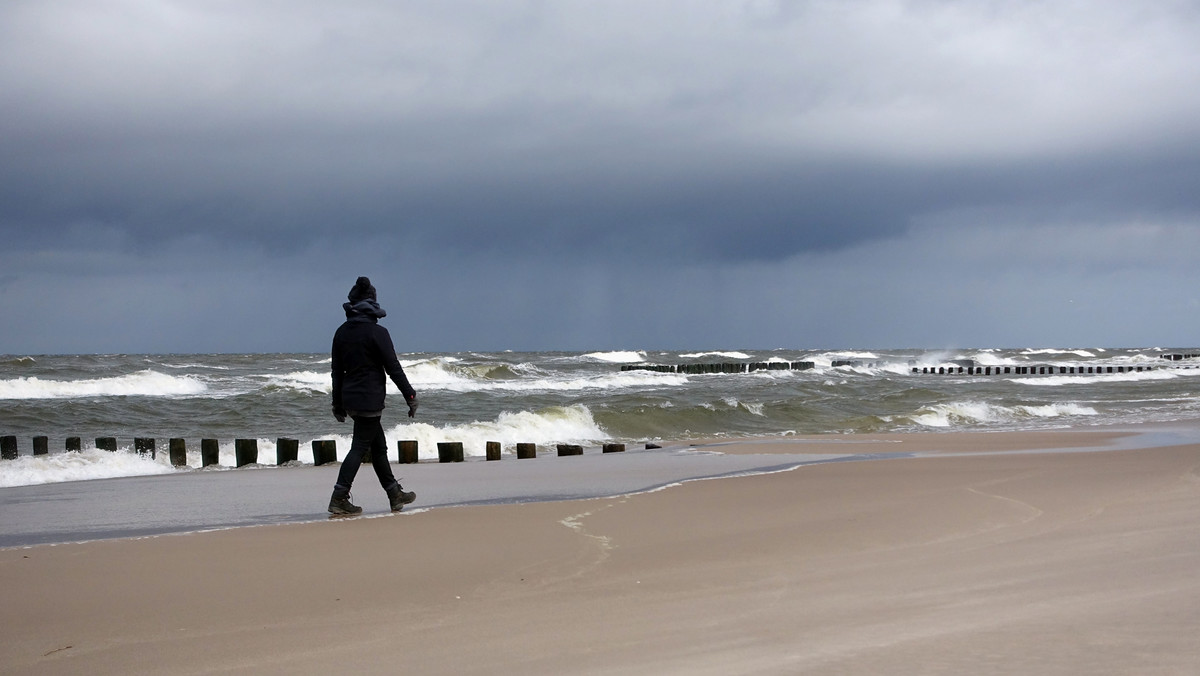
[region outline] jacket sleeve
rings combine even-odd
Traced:
[[[338,349],[336,336],[331,351],[332,403],[333,409],[343,409],[342,398],[342,388],[344,376],[344,371],[341,356]]]
[[[389,333],[386,328],[378,327],[380,329],[376,333],[378,346],[382,356],[385,371],[401,392],[408,403],[416,399],[416,392],[409,382],[405,373],[399,361]]]

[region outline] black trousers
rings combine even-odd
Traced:
[[[349,493],[353,482],[361,465],[364,453],[370,452],[372,465],[382,488],[387,491],[397,484],[388,460],[387,445],[380,417],[353,416],[354,427],[351,447],[341,466],[334,492]]]

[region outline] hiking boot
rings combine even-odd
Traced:
[[[405,492],[400,485],[396,483],[395,487],[387,491],[391,506],[391,510],[395,512],[401,511],[404,505],[415,501],[415,492]]]
[[[331,498],[328,509],[329,513],[336,515],[343,515],[358,514],[362,512],[362,508],[352,504],[350,494],[340,495],[336,493]]]

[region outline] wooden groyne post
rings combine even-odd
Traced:
[[[95,439],[95,446],[97,450],[102,450],[112,452],[117,452],[117,443],[115,437],[99,437]]]
[[[496,461],[501,460],[502,447],[500,442],[492,441],[487,441],[486,444],[485,456],[487,461]]]
[[[464,462],[464,457],[463,446],[462,442],[437,442],[439,463]]]
[[[278,438],[276,444],[277,465],[282,465],[289,462],[298,462],[298,448],[299,440],[290,438]]]
[[[235,449],[236,467],[240,467],[251,464],[257,464],[258,460],[258,445],[256,439],[235,439]]]
[[[0,438],[0,459],[11,460],[15,460],[18,456],[19,452],[17,440],[17,437],[13,435],[7,435]]]
[[[529,459],[536,458],[536,444],[532,443],[516,443],[516,454],[518,459]]]
[[[571,444],[557,444],[557,453],[559,457],[570,456],[576,456],[583,455],[583,448],[581,445]]]
[[[336,452],[336,440],[312,440],[312,448],[315,466],[333,463],[337,461]]]
[[[186,451],[186,441],[182,438],[170,438],[168,442],[168,449],[170,461],[173,466],[183,466],[187,464]]]
[[[606,453],[625,452],[625,444],[621,443],[607,443],[602,446],[602,452]]]
[[[201,439],[201,459],[202,467],[206,467],[219,464],[219,443],[217,439],[209,438]]]
[[[414,440],[401,440],[397,442],[398,460],[399,464],[416,464],[419,460],[419,450],[418,441]]]

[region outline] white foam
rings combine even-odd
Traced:
[[[459,392],[494,391],[523,392],[562,392],[653,387],[675,387],[684,385],[689,381],[685,375],[661,373],[640,370],[607,372],[581,376],[557,376],[538,373],[524,374],[520,379],[490,379],[472,375],[464,375],[470,370],[461,369],[457,372],[447,369],[445,365],[433,363],[422,363],[406,369],[411,383],[419,390],[428,389]],[[389,382],[388,389],[395,392],[395,386]],[[512,370],[520,371],[522,367],[518,366]]]
[[[1081,357],[1088,358],[1095,357],[1094,352],[1078,349],[1071,350],[1071,349],[1039,348],[1041,349],[1028,349],[1021,351],[1022,355],[1075,355]]]
[[[452,366],[449,360],[441,358],[401,362],[408,380],[414,387],[423,386],[445,387],[452,389],[472,383],[475,379],[464,374],[458,367]]]
[[[167,368],[182,369],[199,369],[208,370],[229,371],[232,367],[217,365],[200,363],[196,362],[176,363],[159,362],[160,365]]]
[[[832,368],[832,362],[838,360],[870,359],[875,360],[879,359],[877,354],[870,352],[842,351],[833,351],[816,354],[804,358],[805,360],[813,362],[815,367],[820,368]]]
[[[867,364],[862,363],[840,366],[835,369],[830,360],[811,360],[819,373],[829,376],[836,375],[843,375],[848,373],[871,376],[883,374],[909,375],[914,364],[907,361],[902,362],[896,361],[878,361]],[[831,386],[844,385],[848,382],[845,378],[838,380],[826,380],[825,384]],[[785,374],[794,373],[803,373],[803,371],[796,372],[792,371],[780,371],[775,373]]]
[[[875,352],[851,351],[836,351],[832,352],[827,352],[823,355],[833,359],[879,359],[880,357]]]
[[[711,356],[742,360],[749,359],[751,355],[737,351],[712,351],[710,352],[700,352],[683,354],[677,355],[681,358],[691,359]]]
[[[422,387],[426,389],[448,389],[456,391],[467,391],[486,388],[485,382],[472,373],[471,368],[451,365],[461,360],[450,358],[436,358],[400,362],[410,383],[415,387]],[[268,376],[268,384],[302,390],[328,393],[333,385],[330,373],[326,371],[296,371],[284,375]],[[388,378],[387,383],[388,391],[397,392],[398,388]]]
[[[0,487],[8,487],[85,480],[170,473],[174,471],[170,465],[138,454],[124,451],[113,452],[90,449],[80,452],[71,452],[37,456],[24,456],[0,463]]]
[[[1098,415],[1097,411],[1093,408],[1070,402],[1057,403],[1041,406],[1033,406],[1021,405],[1010,407],[979,401],[964,401],[935,405],[911,416],[911,420],[920,425],[945,428],[957,425],[991,424],[1010,422],[1035,418],[1044,419],[1075,416],[1091,416]]]
[[[593,444],[612,439],[595,421],[590,410],[581,404],[563,407],[553,407],[536,412],[526,411],[501,413],[495,421],[478,421],[465,424],[438,427],[425,423],[400,423],[386,433],[393,446],[397,440],[417,440],[421,459],[437,458],[437,442],[462,442],[466,456],[484,456],[487,441],[498,441],[506,448],[514,448],[516,443],[546,444],[550,443]]]
[[[106,378],[79,380],[45,380],[35,377],[25,377],[0,381],[0,399],[42,399],[111,396],[193,396],[207,392],[207,385],[199,379],[189,376],[174,376],[151,370],[144,370],[131,374]]]
[[[958,402],[951,404],[943,404],[935,405],[917,414],[911,416],[912,421],[921,425],[933,427],[949,427],[956,422],[991,422],[993,418],[993,406],[984,402]]]
[[[637,363],[645,361],[645,353],[640,351],[611,351],[609,352],[595,352],[582,355],[583,357],[593,359],[599,361],[613,363]]]
[[[327,372],[301,371],[296,371],[281,375],[268,376],[268,384],[275,386],[307,392],[316,392],[327,393],[331,391],[332,385],[331,373]]]
[[[1016,407],[1016,410],[1036,418],[1053,418],[1065,416],[1094,416],[1099,414],[1094,408],[1068,402],[1037,406],[1023,405]]]
[[[671,387],[685,385],[688,381],[685,375],[644,371],[617,371],[570,377],[547,374],[528,364],[507,365],[507,369],[518,377],[498,378],[487,377],[492,373],[506,367],[494,364],[473,366],[453,364],[448,360],[440,358],[403,363],[408,381],[419,391],[440,390],[455,392],[499,391],[520,392],[560,392],[650,387]],[[330,375],[324,372],[298,371],[282,375],[264,376],[270,386],[283,387],[312,392],[329,393],[332,385]],[[390,393],[398,393],[398,388],[389,379],[385,385]]]
[[[499,441],[507,448],[515,447],[515,443],[567,443],[586,444],[603,442],[611,438],[595,421],[590,410],[581,404],[565,407],[553,407],[539,411],[503,412],[493,421],[479,421],[458,425],[437,426],[421,422],[402,422],[385,431],[389,444],[389,454],[395,457],[397,440],[417,440],[421,459],[437,458],[437,442],[463,442],[465,456],[484,456],[487,441]],[[277,458],[276,439],[259,438],[257,442],[259,465],[274,466]],[[230,469],[236,465],[236,445],[233,441],[219,444],[219,466],[209,466],[211,470]],[[353,439],[347,423],[347,434],[325,435],[321,439],[336,441],[338,460],[344,458]],[[310,465],[313,461],[311,442],[301,442],[298,449],[298,462]],[[195,469],[201,466],[199,448],[189,448],[187,464]],[[165,461],[160,453],[159,462]]]
[[[421,459],[437,459],[437,443],[448,441],[463,442],[466,456],[484,456],[487,441],[497,441],[510,450],[518,443],[550,444],[554,443],[597,444],[612,439],[595,420],[587,406],[574,405],[565,407],[553,407],[534,412],[526,411],[501,413],[496,420],[439,427],[425,423],[400,423],[387,431],[390,457],[396,455],[396,440],[417,440]],[[0,487],[170,473],[178,470],[171,466],[168,453],[162,448],[155,459],[125,450],[110,452],[92,448],[81,451],[38,456],[23,456],[0,464]],[[219,443],[218,464],[207,467],[205,471],[231,470],[237,465],[236,442],[228,441]],[[277,458],[276,439],[258,438],[257,442],[258,460],[253,466],[275,467]],[[344,459],[352,441],[347,424],[347,434],[321,437],[336,442],[338,460]],[[201,469],[202,459],[198,445],[189,444],[186,461],[190,469]],[[311,442],[303,441],[298,446],[297,463],[311,465],[313,461]]]
[[[973,358],[978,366],[1012,366],[1024,363],[1008,357],[1002,357],[995,354],[991,351],[983,351],[974,355]]]
[[[890,373],[900,375],[906,375],[910,373],[913,365],[906,362],[905,363],[895,362],[881,363],[874,372]]]
[[[1010,381],[1017,383],[1045,387],[1101,383],[1126,382],[1164,380],[1174,379],[1187,372],[1175,372],[1167,370],[1159,369],[1150,371],[1087,375],[1065,375],[1023,378],[1014,378]]]
[[[837,372],[847,372],[862,375],[875,375],[888,370],[887,365],[884,364],[874,365],[851,364],[851,365],[838,367]],[[901,369],[899,373],[906,373],[908,369]]]

